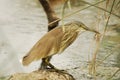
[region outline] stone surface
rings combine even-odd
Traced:
[[[59,71],[49,70],[40,70],[38,71],[34,71],[30,73],[17,73],[12,75],[9,80],[76,80],[72,77],[73,76],[65,72],[61,71],[57,72]]]

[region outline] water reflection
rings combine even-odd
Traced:
[[[21,59],[25,52],[26,54],[28,49],[42,36],[41,34],[45,33],[47,31],[47,27],[46,26],[47,20],[45,18],[45,14],[40,12],[42,12],[42,8],[41,10],[34,0],[30,1],[31,0],[0,0],[0,12],[1,10],[0,17],[0,56],[3,56],[0,59],[0,76],[5,75],[12,74],[10,73],[21,72],[25,70],[20,62]],[[26,47],[29,45],[31,45],[30,47]],[[31,35],[33,36],[28,36]],[[25,45],[27,46],[22,46]],[[34,6],[36,7],[33,7]],[[36,35],[37,34],[39,35]]]

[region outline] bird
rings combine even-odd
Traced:
[[[26,66],[33,62],[34,61],[36,61],[42,59],[46,59],[41,63],[41,67],[38,69],[48,69],[46,68],[56,69],[56,67],[50,63],[50,60],[53,55],[62,53],[65,49],[71,45],[82,32],[89,31],[96,33],[100,33],[99,32],[93,29],[88,28],[85,24],[79,21],[73,21],[68,23],[67,23],[63,25],[57,27],[48,32],[39,40],[38,41],[31,49],[27,54],[27,55],[24,56],[22,62],[23,65]]]

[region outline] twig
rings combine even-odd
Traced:
[[[106,0],[102,0],[102,1],[96,3],[86,7],[82,9],[80,9],[76,11],[65,16],[61,19],[58,19],[48,24],[49,25],[53,24],[54,23],[63,19],[71,16],[81,11],[91,7],[101,3],[105,1]]]
[[[109,80],[113,78],[120,70],[120,67],[119,69],[114,72],[116,73],[112,73],[114,74],[109,78],[106,80]]]
[[[103,34],[103,39],[107,30],[108,25],[112,12],[115,2],[115,0],[114,0],[111,8],[110,13],[107,20],[105,27]]]
[[[94,52],[93,56],[89,69],[89,74],[91,70],[91,74],[93,74],[95,79],[96,80],[96,56],[97,56],[100,44],[100,39],[101,35],[100,34],[96,34],[96,48]]]
[[[102,10],[111,14],[119,18],[120,18],[120,16],[112,12],[102,8],[90,3],[85,1],[80,1],[82,2],[95,7]]]

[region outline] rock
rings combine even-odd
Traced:
[[[17,73],[11,76],[9,80],[75,80],[72,75],[71,75],[67,73],[62,71],[48,70],[41,70],[37,71],[34,71],[30,73]]]

